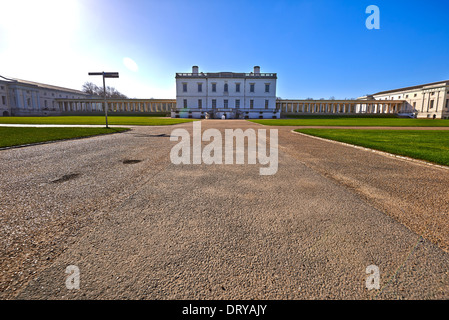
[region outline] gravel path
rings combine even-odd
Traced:
[[[447,251],[447,196],[449,172],[291,133],[289,128],[279,127],[279,170],[275,176],[259,176],[259,165],[173,165],[168,155],[174,143],[168,140],[173,128],[192,128],[190,123],[166,127],[136,127],[131,131],[113,135],[0,151],[0,188],[2,197],[0,211],[1,264],[0,293],[2,299],[434,299],[449,298],[449,255]],[[202,121],[203,128],[267,128],[245,121]],[[368,291],[365,285],[366,267],[374,264],[380,268],[381,289]],[[65,286],[67,265],[77,265],[80,270],[80,290],[67,290]]]

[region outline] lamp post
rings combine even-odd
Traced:
[[[106,128],[108,128],[108,121],[107,114],[108,108],[107,104],[106,93],[105,78],[119,78],[119,73],[117,72],[89,72],[88,75],[102,75],[103,77],[103,81],[104,101],[104,106],[105,114]]]

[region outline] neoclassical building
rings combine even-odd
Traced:
[[[204,73],[199,71],[198,66],[192,66],[192,73],[176,73],[176,109],[173,109],[171,115],[175,118],[221,118],[223,117],[235,119],[264,118],[271,119],[280,117],[280,111],[276,106],[276,87],[277,73],[261,73],[259,66],[254,67],[253,71],[249,73],[221,72]]]
[[[0,76],[0,116],[34,116],[57,115],[88,114],[99,114],[104,112],[103,98],[95,97],[78,90],[24,80]],[[155,113],[168,114],[175,108],[176,99],[108,99],[108,112],[119,114],[127,114],[144,113],[153,114]]]
[[[82,91],[45,84],[19,79],[13,79],[0,76],[0,116],[26,116],[58,114],[61,112],[58,99],[88,99],[90,96]]]
[[[380,101],[403,100],[404,102],[402,112],[414,112],[418,118],[430,118],[445,119],[449,118],[449,80],[441,81],[391,90],[379,92],[369,96],[360,97],[359,99],[366,100],[376,100]],[[366,105],[360,105],[356,112],[361,113],[366,112]]]
[[[419,118],[449,119],[449,80],[430,83],[380,92],[352,100],[304,100],[276,99],[277,73],[260,73],[260,67],[256,66],[251,73],[220,72],[210,73],[199,72],[198,66],[194,66],[191,73],[176,73],[176,99],[108,99],[108,111],[118,114],[152,114],[157,113],[184,118],[221,118],[224,114],[226,118],[254,119],[261,118],[267,119],[280,118],[281,113],[285,115],[318,114],[358,114],[362,113],[375,114],[413,114]],[[7,78],[0,76],[0,116],[24,116],[84,114],[99,114],[104,112],[102,98],[93,97],[81,91],[24,80]]]

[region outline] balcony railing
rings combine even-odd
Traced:
[[[212,78],[277,78],[277,74],[275,73],[240,73],[224,72],[220,72],[218,73],[176,73],[176,77],[182,77],[203,78],[207,78],[205,77]]]

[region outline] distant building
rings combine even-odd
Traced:
[[[357,98],[363,100],[404,100],[404,106],[400,112],[407,113],[415,113],[418,118],[431,118],[444,119],[449,118],[449,80],[447,80],[414,86],[391,90],[379,92],[372,95]],[[361,113],[367,112],[365,111],[366,105],[360,105],[356,112]]]
[[[18,79],[12,79],[0,76],[0,116],[25,116],[60,114],[60,105],[56,99],[88,99],[90,96],[82,91],[66,88]]]
[[[257,65],[251,73],[218,72],[212,73],[199,72],[198,67],[194,66],[191,73],[176,73],[176,99],[108,99],[108,110],[116,114],[153,113],[170,113],[172,118],[210,118],[245,119],[267,119],[280,118],[281,113],[293,115],[310,114],[356,114],[360,113],[377,114],[395,114],[408,116],[413,115],[419,118],[449,119],[449,80],[436,82],[380,92],[352,100],[304,100],[276,99],[276,91],[277,73],[262,73]],[[102,98],[92,96],[81,91],[62,87],[0,76],[0,116],[28,116],[86,114],[98,114],[104,111]]]
[[[209,73],[199,72],[198,67],[194,66],[191,73],[176,73],[176,109],[172,110],[171,116],[175,118],[216,118],[239,119],[264,118],[271,119],[280,117],[280,110],[276,108],[276,87],[277,73],[260,73],[260,67],[255,66],[253,72],[247,73],[221,72]]]

